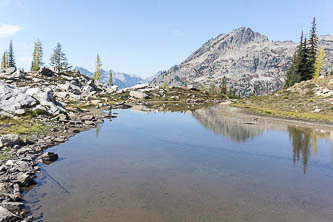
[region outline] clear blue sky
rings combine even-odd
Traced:
[[[333,0],[327,0],[230,0],[226,1],[222,0],[90,0],[0,0],[0,53],[8,47],[9,40],[13,39],[18,67],[30,68],[33,44],[39,37],[44,47],[44,61],[48,62],[52,50],[58,41],[62,43],[64,51],[72,65],[82,66],[94,70],[96,53],[100,53],[103,63],[103,68],[107,69],[111,68],[117,71],[135,74],[145,77],[153,74],[160,70],[165,70],[182,61],[205,42],[221,33],[226,33],[241,26],[248,26],[254,30],[266,35],[272,40],[298,40],[301,30],[308,32],[314,15],[317,19],[319,34],[333,34]]]

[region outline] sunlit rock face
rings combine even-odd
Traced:
[[[227,34],[222,34],[215,38],[211,39],[191,55],[182,63],[173,67],[166,72],[161,74],[150,83],[153,85],[160,85],[164,84],[182,86],[192,84],[200,88],[203,86],[208,87],[212,82],[220,86],[223,77],[226,77],[229,86],[233,85],[237,92],[246,97],[246,96],[267,94],[282,88],[285,80],[286,71],[290,63],[297,44],[291,41],[271,41],[265,36],[246,27],[242,27]],[[325,49],[326,57],[323,70],[323,74],[327,74],[331,72],[331,67],[333,56],[333,36],[320,36],[320,45]]]

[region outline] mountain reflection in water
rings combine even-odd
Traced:
[[[229,115],[222,115],[221,110],[222,106],[217,106],[206,109],[200,109],[192,112],[193,117],[199,121],[203,126],[214,131],[216,134],[225,136],[230,139],[236,142],[245,142],[249,139],[262,135],[267,129],[274,130],[284,131],[288,130],[289,138],[293,148],[293,159],[294,165],[301,161],[304,169],[304,173],[306,173],[309,158],[311,154],[316,157],[318,150],[317,139],[320,138],[325,139],[331,143],[331,161],[333,166],[333,131],[322,130],[283,124],[273,124],[265,122],[256,122],[252,117],[244,118],[240,118]]]
[[[265,125],[259,124],[244,124],[245,121],[235,117],[222,115],[219,111],[219,107],[212,107],[214,108],[203,109],[197,110],[191,113],[202,125],[209,129],[213,130],[216,134],[220,134],[225,136],[234,141],[239,142],[245,142],[248,138],[253,138],[262,134],[265,130]]]
[[[144,107],[127,110],[117,110],[106,115],[117,117],[103,123],[96,128],[80,133],[66,142],[49,149],[59,155],[60,160],[50,165],[39,165],[43,169],[37,180],[37,184],[30,192],[23,194],[27,205],[32,211],[35,221],[53,221],[70,222],[75,221],[152,222],[219,221],[238,222],[243,221],[254,222],[263,221],[278,222],[282,221],[295,222],[333,222],[333,189],[333,169],[331,165],[331,148],[333,133],[316,128],[301,127],[289,122],[238,114],[233,107],[229,109],[220,106],[202,110],[178,112],[161,112]]]

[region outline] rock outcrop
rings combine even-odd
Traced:
[[[285,80],[286,71],[290,63],[297,44],[291,41],[275,42],[270,40],[265,36],[246,27],[242,27],[227,34],[222,34],[215,38],[207,42],[190,56],[182,63],[173,67],[166,72],[161,74],[150,83],[153,85],[161,85],[165,83],[174,86],[182,86],[190,84],[194,85],[198,88],[204,86],[207,88],[212,82],[219,86],[225,76],[229,86],[233,85],[236,91],[243,96],[249,96],[255,94],[267,94],[282,88]],[[322,74],[326,75],[332,71],[333,55],[333,36],[319,36],[320,46],[324,48],[326,55]]]
[[[78,72],[56,73],[49,69],[43,67],[39,72],[26,73],[12,68],[8,68],[0,71],[0,115],[12,116],[25,114],[27,110],[43,110],[52,115],[58,115],[66,112],[65,106],[67,102],[76,101],[78,102],[87,101],[95,95],[101,95],[114,92],[119,89],[116,87],[110,87],[101,82],[92,80],[92,79],[83,75]]]
[[[66,112],[66,111],[62,105],[56,101],[51,92],[52,91],[45,91],[39,88],[18,87],[4,83],[0,81],[0,115],[10,116],[17,115],[21,115],[25,113],[27,108],[32,110],[39,109],[44,110],[51,114],[56,115]]]

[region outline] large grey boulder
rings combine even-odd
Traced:
[[[37,109],[41,109],[45,110],[51,114],[56,115],[66,112],[65,108],[59,103],[55,99],[52,94],[51,89],[47,88],[43,90],[39,88],[35,88],[23,87],[20,88],[15,86],[4,83],[0,81],[0,115],[4,115],[8,116],[25,114],[24,108]]]
[[[1,206],[0,207],[0,222],[11,222],[18,221],[19,219],[16,215],[12,213],[8,210],[5,208]]]
[[[54,73],[51,69],[44,67],[43,67],[39,70],[39,74],[43,76],[51,77],[55,74]]]
[[[64,84],[59,84],[58,87],[61,91],[69,92],[74,94],[79,95],[81,92],[80,86],[79,88],[78,86],[68,82]]]
[[[0,114],[6,115],[11,114],[16,114],[16,112],[21,110],[24,108],[30,108],[38,104],[38,100],[32,97],[32,96],[25,93],[25,89],[18,88],[14,86],[4,83],[0,81]]]
[[[27,187],[31,185],[35,184],[34,180],[33,180],[35,176],[32,173],[28,172],[20,172],[14,175],[13,176],[12,181],[15,183],[19,184],[20,186]]]
[[[44,163],[53,162],[57,160],[58,160],[58,154],[51,152],[46,152],[42,155],[41,155],[39,159],[41,159]]]
[[[11,202],[5,201],[1,203],[2,206],[12,212],[19,212],[24,209],[24,204],[21,202]]]
[[[144,84],[139,84],[126,88],[122,89],[126,91],[129,90],[137,90],[146,88],[150,85],[147,83],[142,83]]]
[[[57,115],[61,113],[65,113],[66,111],[64,107],[59,103],[56,101],[50,89],[45,89],[43,90],[39,88],[30,88],[26,90],[26,94],[27,94],[38,100],[40,105],[35,108],[43,109],[50,113],[50,114]]]
[[[14,67],[10,67],[8,68],[0,69],[0,77],[4,78],[8,78],[7,77],[12,75],[16,70],[16,68]]]
[[[14,172],[29,172],[33,171],[33,167],[31,163],[25,161],[19,160],[10,160],[6,161],[5,165],[10,168],[9,171]]]
[[[26,73],[20,70],[16,70],[16,68],[14,67],[9,67],[11,68],[0,69],[0,78],[5,79],[17,79],[24,78],[26,75]]]
[[[148,98],[148,95],[143,92],[137,91],[130,91],[129,95],[132,97],[140,99],[143,99]]]
[[[0,135],[0,148],[7,147],[12,147],[16,145],[18,145],[22,142],[21,141],[18,135],[14,134],[8,134],[6,135]]]
[[[120,88],[116,85],[112,85],[110,88],[112,89],[110,90],[116,91]]]

